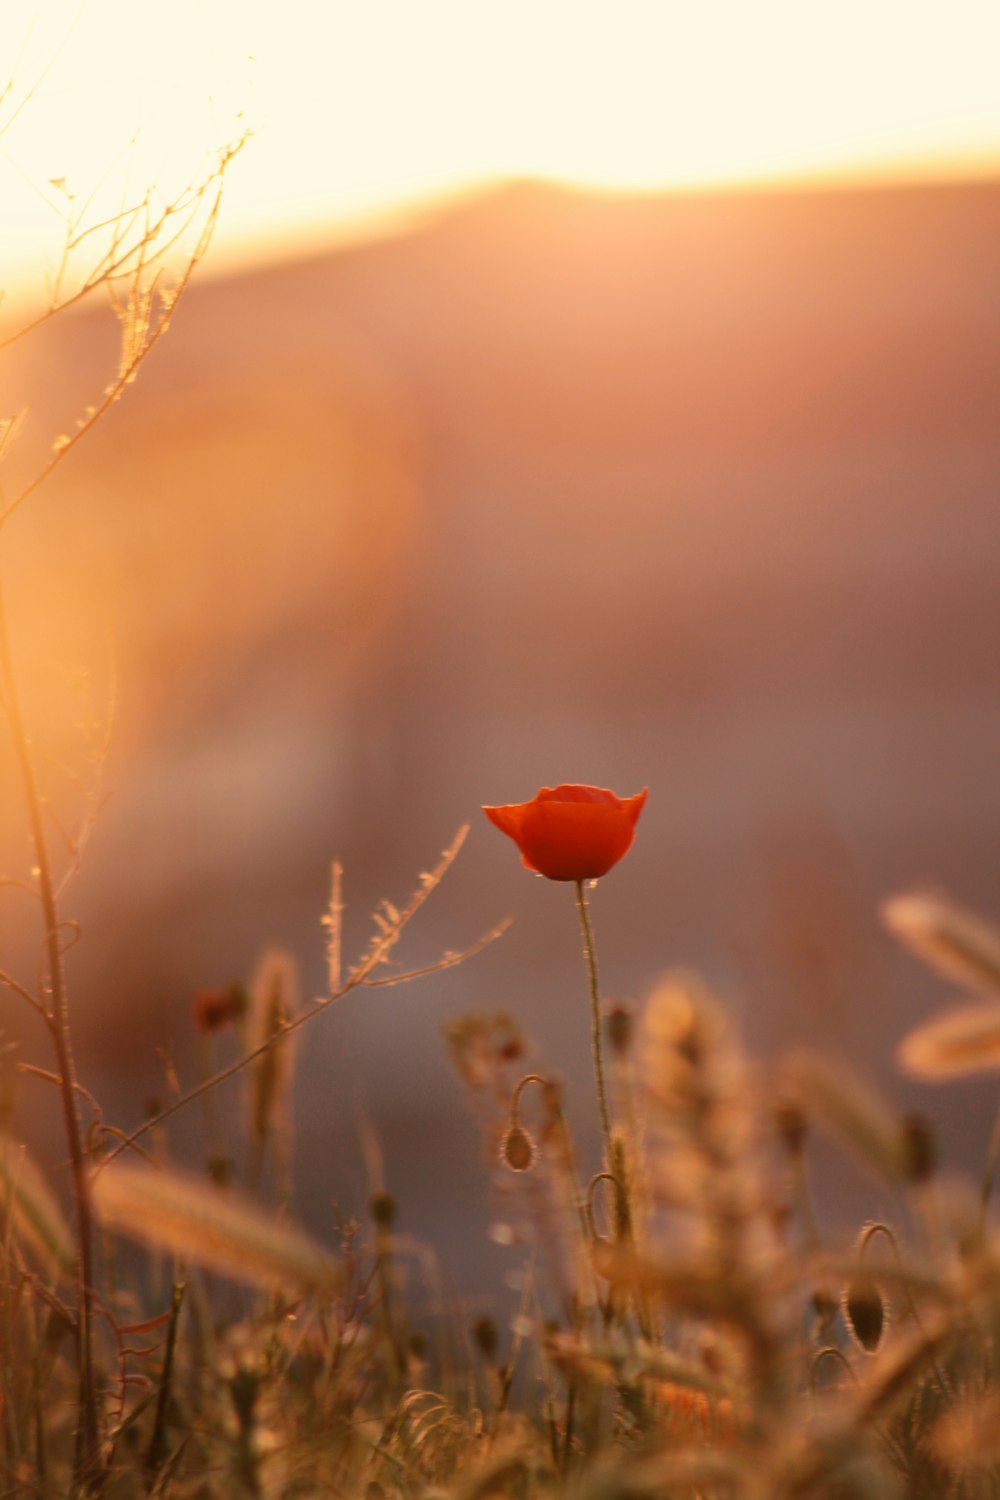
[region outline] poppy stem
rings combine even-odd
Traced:
[[[610,1171],[614,1160],[612,1135],[604,1073],[602,1043],[599,987],[595,946],[583,881],[575,881],[577,903],[583,938],[584,951],[588,970],[591,1003],[592,1045],[599,1108],[605,1151],[606,1165]]]

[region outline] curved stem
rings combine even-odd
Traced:
[[[610,1170],[613,1166],[613,1155],[612,1134],[604,1073],[598,976],[595,947],[583,881],[575,881],[576,896],[588,972],[591,1004],[591,1038],[599,1109],[603,1136],[606,1165]]]
[[[536,1084],[543,1088],[547,1087],[550,1081],[543,1076],[536,1074],[526,1074],[519,1081],[513,1091],[511,1101],[511,1123],[517,1123],[521,1096],[527,1084]]]

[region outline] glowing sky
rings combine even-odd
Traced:
[[[1000,161],[999,0],[670,0],[183,0],[32,0],[5,18],[4,63],[14,82],[0,109],[0,249],[4,268],[39,259],[59,237],[60,178],[79,196],[98,187],[109,203],[121,201],[123,174],[170,188],[197,175],[207,152],[237,133],[240,112],[256,135],[232,173],[214,260],[289,242],[306,243],[439,192],[498,176],[539,175],[613,188],[646,188],[846,173],[890,175],[990,170]],[[18,112],[25,90],[37,83],[35,97]]]

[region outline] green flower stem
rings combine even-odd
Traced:
[[[605,1165],[609,1171],[614,1171],[614,1159],[612,1135],[604,1073],[599,989],[596,953],[583,881],[575,881],[576,896],[589,979],[592,1029],[592,1046],[598,1101],[605,1151]]]

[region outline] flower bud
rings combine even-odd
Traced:
[[[246,1010],[247,996],[243,986],[236,981],[227,985],[212,989],[202,989],[196,993],[193,1006],[193,1016],[196,1027],[204,1033],[210,1034],[220,1030],[243,1016]]]
[[[860,1349],[867,1354],[875,1354],[880,1347],[885,1334],[887,1323],[887,1308],[882,1288],[874,1278],[863,1273],[853,1276],[845,1288],[842,1299],[842,1313],[848,1330]]]
[[[905,1116],[902,1122],[904,1160],[906,1165],[908,1180],[914,1184],[926,1183],[935,1173],[937,1162],[936,1142],[929,1123],[918,1115]]]
[[[519,1124],[514,1123],[507,1130],[501,1143],[501,1159],[512,1171],[521,1172],[529,1170],[536,1160],[537,1152],[533,1139]]]
[[[483,807],[483,811],[496,826],[518,845],[524,866],[552,880],[582,882],[595,880],[608,872],[628,851],[634,839],[635,825],[646,802],[648,789],[624,799],[607,789],[581,784],[562,784],[554,788],[545,787],[528,803]]]
[[[490,1317],[484,1316],[475,1323],[472,1330],[473,1339],[477,1348],[487,1363],[494,1364],[496,1360],[499,1342],[499,1337],[496,1322]]]
[[[632,1037],[634,1012],[632,1007],[623,1003],[615,1003],[607,1007],[605,1016],[606,1034],[612,1050],[619,1056],[624,1056],[628,1051]]]
[[[397,1209],[396,1201],[389,1193],[381,1192],[373,1195],[370,1201],[370,1209],[375,1226],[382,1230],[389,1230],[395,1221]]]

